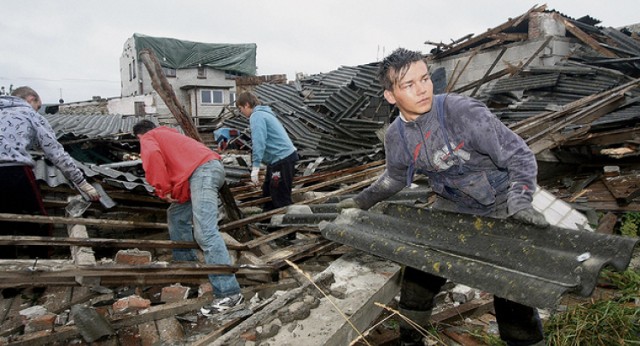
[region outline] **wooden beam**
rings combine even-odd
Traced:
[[[176,95],[171,85],[168,81],[163,72],[162,67],[155,54],[150,48],[144,48],[139,53],[139,58],[145,66],[150,76],[151,82],[154,89],[160,96],[184,131],[186,135],[202,143],[203,141],[195,127],[190,116],[181,104]]]
[[[195,249],[199,247],[197,243],[193,242],[182,242],[166,240],[148,240],[126,239],[94,238],[76,238],[54,237],[26,236],[0,236],[0,245],[28,245],[51,246],[77,246],[100,247],[127,248],[152,248],[189,249]],[[245,245],[227,244],[227,248],[231,250],[245,250],[249,248]]]
[[[619,58],[616,54],[608,50],[601,46],[599,42],[573,24],[572,22],[556,13],[554,16],[564,24],[567,30],[579,39],[597,52],[606,57],[613,58]]]
[[[196,263],[192,264],[155,264],[142,266],[108,265],[86,266],[67,265],[57,266],[47,266],[48,262],[40,261],[36,263],[32,260],[26,261],[22,267],[14,260],[0,260],[0,288],[41,285],[52,283],[66,284],[77,276],[108,278],[106,277],[132,278],[135,282],[149,278],[159,277],[165,280],[172,278],[175,283],[175,277],[192,276],[205,276],[211,274],[222,274],[253,275],[260,274],[271,275],[276,269],[272,266],[242,265],[212,265]]]
[[[499,33],[507,29],[517,25],[521,23],[524,19],[529,17],[530,13],[535,12],[540,12],[546,10],[546,5],[537,6],[536,5],[525,13],[498,26],[492,29],[490,29],[483,34],[478,35],[452,48],[441,53],[436,54],[434,57],[436,59],[440,59],[457,53],[476,44],[479,44],[483,40],[488,39],[492,35]]]
[[[488,69],[480,80],[478,80],[478,83],[475,89],[471,92],[470,96],[473,97],[479,89],[486,81],[486,79],[508,49],[508,47],[503,47],[498,55],[492,64]]]
[[[61,217],[20,214],[0,213],[0,221],[22,222],[48,224],[83,225],[89,225],[102,228],[118,228],[131,229],[140,228],[167,229],[167,223],[138,222],[132,221],[108,220],[104,219],[80,218]]]
[[[89,247],[83,246],[70,246],[70,250],[74,264],[78,266],[96,266],[96,261],[93,250]],[[88,234],[85,225],[67,225],[68,234],[71,238],[82,239],[88,239]],[[89,278],[85,278],[77,275],[75,279],[80,285],[93,286],[100,286],[100,277]]]
[[[340,183],[346,182],[362,178],[372,174],[377,174],[384,169],[384,166],[378,166],[380,167],[375,167],[359,172],[351,174],[341,176],[337,178],[313,185],[294,190],[293,194],[299,194],[310,191],[313,191]],[[261,204],[271,199],[269,198],[261,198],[261,199],[249,201],[244,203],[240,204],[240,206],[251,206]]]
[[[363,188],[373,183],[379,177],[372,177],[346,187],[327,193],[322,196],[317,197],[302,201],[294,204],[299,205],[321,203],[334,196],[337,196]],[[243,219],[227,223],[220,226],[220,230],[225,232],[259,221],[267,219],[274,215],[285,213],[289,207],[283,207],[259,214],[254,215]]]

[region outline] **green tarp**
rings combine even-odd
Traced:
[[[237,72],[246,75],[250,75],[254,76],[256,73],[256,55],[257,45],[253,43],[247,44],[224,44],[204,43],[181,40],[170,38],[152,37],[135,33],[134,36],[136,51],[139,52],[143,49],[148,48],[154,52],[163,67],[179,69],[196,67],[200,65],[206,66],[220,70]]]

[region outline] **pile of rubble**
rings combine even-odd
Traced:
[[[355,340],[384,311],[391,311],[398,288],[399,266],[326,239],[319,229],[339,216],[336,203],[372,183],[385,168],[381,132],[398,111],[385,101],[375,75],[377,62],[314,75],[290,84],[261,84],[254,89],[259,98],[275,110],[302,156],[294,190],[295,203],[305,206],[302,211],[287,207],[264,213],[257,208],[266,200],[248,182],[247,151],[237,150],[224,152],[228,186],[242,214],[239,218],[222,217],[220,227],[234,259],[233,267],[171,262],[171,248],[196,248],[196,244],[167,241],[166,204],[150,194],[154,190],[146,183],[137,154],[137,140],[130,134],[132,126],[143,117],[112,115],[47,115],[59,138],[89,178],[100,183],[117,205],[111,209],[95,203],[80,217],[71,217],[64,209],[76,194],[62,175],[40,158],[36,170],[50,217],[0,214],[0,221],[25,222],[56,225],[53,237],[0,237],[2,245],[53,247],[51,259],[1,261],[0,344],[187,344],[344,344]],[[429,58],[436,91],[467,93],[485,102],[501,120],[527,141],[539,160],[541,185],[560,199],[586,214],[601,233],[614,231],[617,216],[623,212],[640,212],[640,168],[637,163],[640,119],[640,39],[636,30],[597,27],[598,21],[590,17],[575,19],[537,5],[529,11],[479,35],[469,35],[451,44],[437,43]],[[205,273],[236,273],[249,303],[214,318],[207,318],[197,311],[213,298]],[[454,291],[462,305],[441,310],[431,320],[446,323],[466,314],[482,315],[491,309],[489,295]],[[424,186],[406,190],[393,198],[399,205],[428,206],[432,192]],[[248,121],[229,107],[215,126],[237,129],[248,140]],[[203,138],[211,138],[211,132],[200,132]],[[597,213],[610,213],[600,220]]]

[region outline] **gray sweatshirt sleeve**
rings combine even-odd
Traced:
[[[495,165],[508,171],[509,177],[509,188],[507,194],[508,213],[512,214],[531,205],[532,196],[536,189],[537,167],[535,156],[523,139],[507,127],[481,102],[469,98],[468,104],[469,114],[465,116],[464,121],[455,122],[453,126],[462,126],[466,127],[465,145],[469,145],[475,150],[490,157]],[[456,114],[455,110],[449,114]]]
[[[53,130],[47,120],[41,115],[34,112],[32,119],[32,124],[36,141],[43,151],[46,158],[52,162],[67,178],[77,185],[84,181],[84,175],[80,169],[77,166],[69,154],[65,151],[63,146],[57,141]]]
[[[407,163],[403,161],[406,159],[406,155],[402,140],[398,134],[396,123],[389,127],[385,136],[385,146],[386,168],[383,174],[370,186],[357,195],[354,200],[361,209],[367,210],[375,204],[396,194],[406,186]]]

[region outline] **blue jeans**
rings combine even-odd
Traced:
[[[211,160],[201,165],[194,171],[189,180],[191,195],[191,200],[183,204],[172,203],[167,211],[169,234],[172,241],[196,241],[203,251],[206,264],[213,264],[230,265],[231,261],[228,251],[217,226],[218,208],[218,189],[224,182],[224,167],[219,160]],[[234,274],[211,274],[209,277],[216,299],[240,293],[240,287]],[[175,261],[196,261],[197,257],[194,249],[174,249],[173,255]]]

